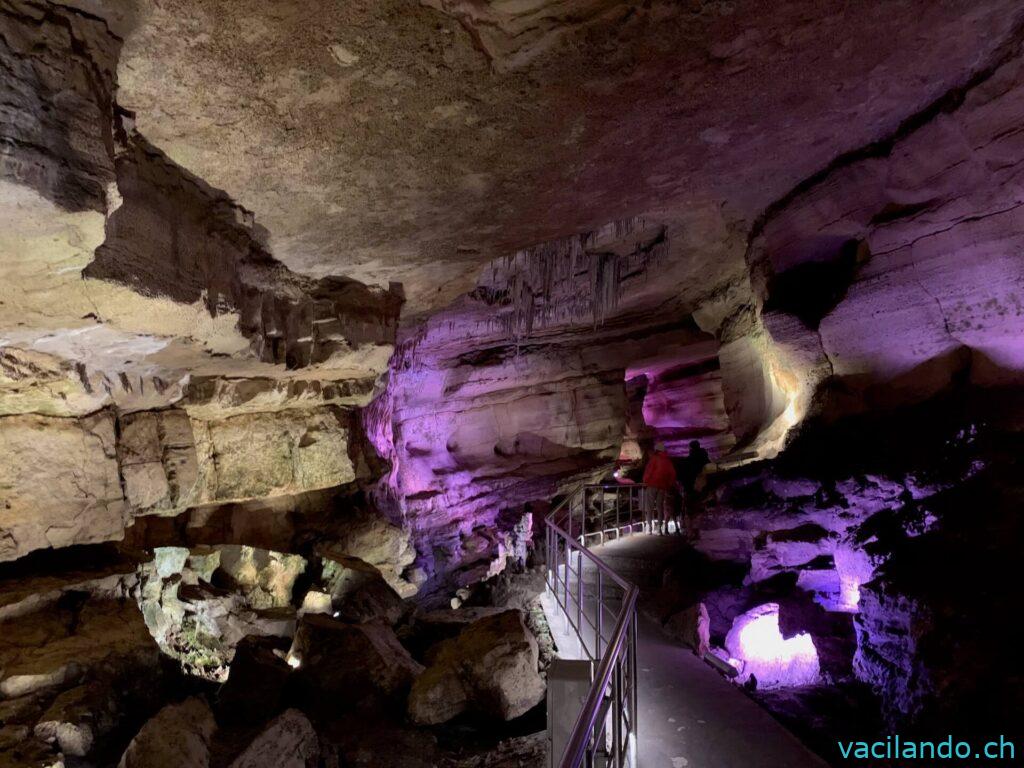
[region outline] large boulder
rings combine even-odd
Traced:
[[[346,520],[343,529],[339,531],[334,541],[324,543],[317,547],[317,554],[324,558],[337,561],[344,557],[357,558],[377,568],[383,577],[402,598],[410,597],[416,593],[417,587],[404,578],[404,571],[416,560],[416,550],[411,541],[410,532],[394,525],[378,515],[367,513],[359,513]]]
[[[318,697],[319,704],[343,708],[381,704],[401,699],[423,669],[400,643],[391,627],[379,621],[356,624],[346,623],[321,614],[310,614],[301,619],[288,657],[289,663],[300,670],[308,689],[327,695]]]
[[[218,718],[223,722],[236,723],[255,723],[264,722],[281,709],[281,704],[291,671],[284,657],[290,644],[289,640],[273,637],[248,636],[237,645],[227,681],[219,689],[217,697]]]
[[[233,545],[219,547],[219,568],[217,572],[228,578],[232,586],[236,586],[245,594],[248,604],[255,609],[281,607],[291,605],[292,593],[296,580],[306,570],[306,561],[303,557],[249,546]]]
[[[336,555],[335,559],[324,558],[321,579],[324,592],[330,596],[331,608],[335,616],[347,621],[358,622],[381,619],[390,624],[396,623],[402,615],[403,609],[402,599],[384,579],[377,568],[356,558]]]
[[[443,723],[469,710],[500,720],[510,720],[526,713],[543,699],[547,687],[538,671],[538,648],[536,640],[527,629],[520,611],[510,610],[482,618],[467,627],[457,637],[441,642],[429,652],[431,663],[414,684],[408,700],[408,713],[414,721],[421,724]]]
[[[51,417],[34,414],[0,416],[0,489],[4,490],[0,510],[0,562],[17,559],[37,549],[121,540],[129,514],[125,504],[117,463],[114,418],[110,411],[105,410],[80,418]]]
[[[129,744],[119,763],[119,768],[210,768],[210,745],[216,726],[212,711],[203,698],[193,697],[179,703],[166,706],[147,722]]]
[[[316,768],[320,752],[317,734],[309,720],[303,713],[295,709],[289,709],[269,724],[257,738],[230,764],[230,768]]]
[[[98,739],[104,736],[116,727],[118,711],[110,689],[95,683],[76,687],[61,693],[42,715],[34,728],[34,735],[42,741],[56,745],[62,754],[77,757],[85,757],[91,752]]]

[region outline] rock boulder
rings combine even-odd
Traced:
[[[518,610],[510,610],[483,618],[470,625],[456,637],[442,642],[429,651],[430,665],[414,684],[408,700],[409,716],[419,724],[435,724],[445,722],[470,709],[500,720],[510,720],[524,714],[543,699],[547,687],[538,671],[538,643],[527,629]]]

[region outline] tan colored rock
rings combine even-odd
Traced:
[[[288,411],[237,415],[221,420],[192,422],[199,459],[204,501],[232,501],[307,491],[345,484],[355,479],[355,468],[349,456],[349,430],[345,411],[329,407],[307,411]]]
[[[64,687],[76,682],[89,671],[106,670],[156,669],[160,652],[147,630],[137,606],[132,602],[92,599],[71,613],[45,608],[38,613],[23,615],[0,624],[0,694],[6,697],[17,697],[43,689]]]
[[[41,740],[55,744],[62,754],[77,757],[88,756],[100,739],[108,734],[117,725],[118,710],[116,700],[117,692],[93,682],[61,693],[39,719],[34,728],[34,735]]]
[[[119,768],[210,768],[210,742],[217,727],[211,709],[202,698],[193,697],[181,703],[166,706],[147,722],[129,744],[119,763]]]
[[[198,463],[190,419],[183,410],[170,409],[161,411],[143,411],[119,417],[119,431],[118,449],[127,500],[138,513],[157,512],[171,512],[189,505],[198,498]]]
[[[298,555],[291,555],[243,545],[227,545],[219,548],[219,570],[225,574],[239,587],[247,602],[254,609],[286,607],[291,604],[293,587],[297,578],[306,571],[306,559]]]
[[[181,547],[160,547],[155,549],[155,560],[141,568],[141,586],[138,599],[147,627],[163,651],[180,661],[184,669],[190,673],[222,682],[227,676],[236,645],[249,635],[291,638],[294,633],[296,613],[291,604],[291,593],[295,578],[306,566],[302,557],[233,545],[223,547],[202,546],[191,550]],[[221,589],[212,585],[215,575],[233,583],[234,589]]]
[[[107,410],[79,419],[21,415],[0,417],[0,561],[10,560],[39,549],[122,539],[127,517],[118,471],[113,415]]]
[[[62,596],[70,592],[83,592],[95,597],[114,599],[123,599],[129,597],[139,584],[137,569],[140,563],[132,557],[118,557],[112,552],[93,553],[99,557],[109,555],[110,559],[96,565],[84,563],[55,571],[21,575],[16,579],[0,581],[0,623],[39,611],[54,604]]]
[[[409,716],[419,724],[435,724],[445,722],[470,709],[499,720],[510,720],[524,714],[541,701],[547,688],[538,671],[538,645],[525,625],[520,610],[510,610],[480,619],[469,626],[456,637],[442,642],[429,652],[431,663],[413,685],[408,701]]]
[[[254,741],[230,764],[229,768],[316,768],[319,764],[319,740],[311,723],[303,713],[295,709],[289,709],[272,721]]]
[[[321,557],[338,561],[344,558],[356,558],[376,568],[392,588],[403,598],[412,596],[417,590],[416,586],[403,578],[404,571],[416,559],[416,551],[412,543],[409,531],[395,526],[380,516],[368,513],[359,513],[346,522],[337,540],[318,545],[317,552]]]
[[[328,614],[332,613],[332,599],[329,593],[318,590],[310,590],[304,595],[302,604],[299,613]]]

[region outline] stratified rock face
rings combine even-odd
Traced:
[[[134,516],[149,514],[173,515],[193,505],[269,498],[342,486],[356,481],[360,448],[353,438],[353,419],[348,409],[329,407],[233,414],[223,418],[192,419],[183,408],[115,415],[108,409],[78,419],[29,415],[0,416],[0,455],[12,458],[0,463],[0,561],[14,559],[37,549],[119,540]],[[378,561],[395,563],[391,578],[398,579],[405,564],[398,555],[390,559],[382,552]],[[386,539],[375,545],[387,550]]]
[[[702,438],[715,453],[733,444],[715,357],[718,344],[688,316],[673,320],[651,319],[640,310],[662,286],[654,276],[683,246],[664,224],[629,218],[580,236],[537,246],[495,261],[481,277],[476,291],[412,330],[394,357],[386,391],[364,412],[365,429],[378,453],[392,464],[378,497],[380,504],[410,524],[420,554],[417,575],[427,596],[447,586],[461,586],[492,575],[516,549],[523,503],[550,499],[562,484],[618,458],[629,412],[625,386],[628,369],[635,368],[630,378],[651,377],[655,389],[701,392],[700,402],[673,410],[652,401],[652,425],[643,427],[645,437]]]
[[[626,372],[626,384],[629,395],[629,417],[626,431],[631,441],[663,442],[670,455],[680,456],[688,454],[690,443],[695,439],[716,456],[726,455],[737,441],[726,409],[718,342],[708,339],[677,348],[661,350],[654,358],[634,361]],[[631,457],[639,458],[642,454],[637,444]]]
[[[211,710],[204,700],[197,696],[180,703],[165,707],[141,729],[129,745],[119,764],[119,768],[208,768],[210,764],[210,743],[217,726]]]
[[[1024,148],[1018,127],[1024,116],[1024,80],[1020,33],[968,84],[913,118],[893,139],[843,159],[772,210],[753,243],[750,258],[764,301],[764,322],[774,340],[811,389],[830,376],[830,388],[822,393],[822,407],[832,414],[919,401],[961,382],[982,386],[1016,384],[1024,377],[1024,357],[1018,340],[1024,328],[1024,269],[1019,254],[1024,244],[1024,189],[1020,173]]]
[[[297,368],[326,361],[334,354],[362,344],[387,344],[393,342],[402,295],[366,286],[353,280],[332,277],[314,280],[297,275],[278,263],[259,242],[250,214],[173,163],[134,133],[123,139],[128,145],[117,157],[118,188],[123,201],[108,219],[106,238],[84,276],[126,283],[143,294],[167,296],[186,305],[202,299],[212,314],[238,312],[240,331],[251,340],[258,359]]]
[[[203,471],[204,490],[197,501],[229,501],[274,496],[342,485],[355,480],[355,469],[349,454],[349,418],[344,411],[328,408],[317,411],[284,411],[275,413],[237,415],[220,421],[194,422],[197,451]]]
[[[122,538],[128,513],[120,485],[113,413],[104,411],[81,419],[21,415],[0,417],[0,561],[11,560],[38,549],[112,540]]]
[[[192,424],[186,413],[180,410],[146,411],[121,416],[119,420],[119,461],[126,499],[133,509],[148,512],[173,511],[185,506],[197,496],[197,485],[199,481],[199,467]]]
[[[100,3],[83,10],[75,4],[12,0],[0,12],[0,219],[0,491],[0,560],[11,560],[39,549],[120,539],[133,518],[148,514],[173,515],[197,505],[279,497],[350,484],[365,468],[350,408],[367,403],[390,353],[402,299],[400,290],[369,287],[326,271],[317,278],[296,274],[275,259],[251,214],[165,156],[134,129],[131,116],[116,103],[118,61],[123,39],[112,29],[132,15]]]
[[[508,610],[484,617],[467,626],[457,637],[443,641],[428,652],[429,666],[417,679],[410,693],[408,706],[410,717],[418,723],[433,724],[445,722],[470,709],[500,720],[510,720],[524,714],[543,700],[546,686],[538,670],[538,648],[536,640],[526,627],[520,610]]]

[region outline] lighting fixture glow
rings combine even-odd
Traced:
[[[817,652],[810,634],[801,633],[789,638],[783,637],[779,625],[779,605],[774,603],[767,603],[752,609],[736,618],[726,640],[726,648],[731,657],[744,662],[737,681],[743,684],[753,675],[759,689],[805,685],[817,682],[820,677],[819,661]]]

